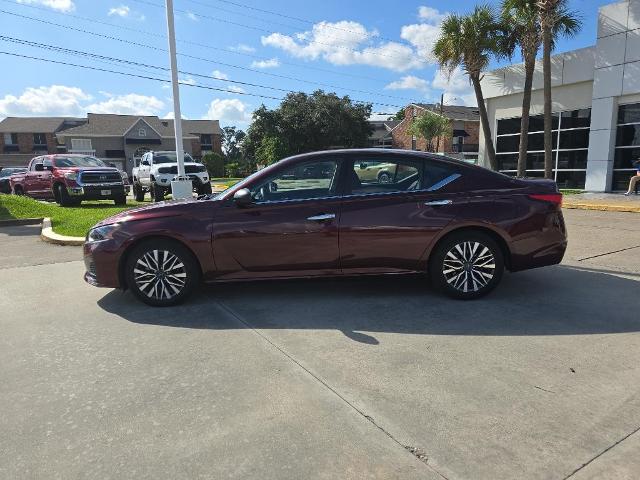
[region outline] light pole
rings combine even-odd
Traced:
[[[174,19],[173,4],[173,0],[166,0],[166,9],[169,47],[171,75],[173,94],[174,116],[175,139],[178,168],[178,177],[171,182],[173,199],[181,199],[192,198],[192,181],[186,176],[184,164],[184,152],[182,128],[179,91],[179,86],[177,62]]]

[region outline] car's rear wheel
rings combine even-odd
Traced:
[[[472,299],[481,297],[489,293],[500,283],[504,270],[504,256],[501,249],[491,237],[481,232],[475,232],[469,231],[451,235],[443,240],[436,248],[431,257],[429,264],[429,274],[433,285],[451,297],[459,299]]]
[[[152,185],[151,193],[154,202],[160,202],[164,201],[165,197],[165,192],[163,188],[159,187],[156,185]]]
[[[133,187],[133,191],[135,198],[136,202],[140,202],[144,201],[145,192],[144,191],[141,185],[137,183],[134,183]]]
[[[125,274],[127,285],[136,296],[144,302],[153,306],[169,306],[181,303],[190,295],[199,283],[200,279],[200,271],[193,255],[187,248],[174,241],[158,239],[145,242],[136,247],[128,256],[125,267]]]

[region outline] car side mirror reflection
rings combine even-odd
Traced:
[[[359,168],[362,169],[362,170],[367,168],[367,164],[365,163],[360,163]]]
[[[150,165],[148,160],[142,160],[141,163],[141,165],[149,166]]]
[[[253,201],[250,190],[245,188],[239,190],[234,193],[233,199],[235,203],[238,207],[245,207],[250,205]]]

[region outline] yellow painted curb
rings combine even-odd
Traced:
[[[627,206],[621,205],[591,204],[592,203],[573,203],[563,202],[562,207],[568,209],[576,209],[587,210],[602,211],[621,212],[640,213],[640,205],[636,206],[632,205]]]
[[[42,222],[41,239],[46,242],[59,245],[79,246],[84,244],[85,238],[81,237],[72,237],[68,236],[60,235],[56,233],[52,230],[50,218],[44,218]]]

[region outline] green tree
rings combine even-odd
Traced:
[[[405,110],[404,108],[400,110],[396,113],[396,114],[390,117],[389,120],[401,121],[404,120],[405,116]]]
[[[526,170],[532,89],[536,58],[542,42],[542,35],[536,0],[504,0],[501,9],[501,20],[506,33],[507,43],[506,52],[510,55],[518,46],[524,63],[525,80],[524,84],[518,161],[517,168],[517,175],[521,177],[526,176]]]
[[[551,63],[551,54],[555,47],[555,43],[559,36],[568,37],[574,36],[582,29],[582,21],[576,12],[569,10],[568,5],[568,0],[536,0],[537,6],[539,11],[542,34],[543,50],[544,118],[545,173],[545,178],[553,179],[554,160],[553,162],[552,120]]]
[[[424,138],[427,144],[428,151],[433,152],[434,150],[434,146],[433,142],[436,138],[443,137],[451,137],[452,133],[452,125],[449,119],[434,112],[426,111],[423,114],[415,118],[407,131],[412,135]]]
[[[267,151],[276,152],[281,158],[290,155],[338,147],[350,148],[367,146],[371,128],[368,119],[371,115],[372,105],[352,101],[348,96],[340,97],[335,94],[318,90],[311,94],[301,93],[289,93],[277,109],[269,109],[263,105],[254,112],[253,119],[243,143],[243,149],[248,157],[257,159],[258,149],[263,156]],[[272,140],[263,141],[266,137],[278,138],[277,144]]]
[[[234,126],[230,126],[222,128],[222,145],[227,161],[230,162],[237,161],[242,158],[242,153],[241,146],[246,134],[242,129],[238,129]]]
[[[260,144],[256,150],[256,154],[255,155],[257,163],[262,166],[267,166],[272,164],[283,158],[287,155],[285,145],[279,137],[273,136],[264,136],[262,139]]]
[[[444,72],[451,75],[456,68],[461,67],[469,77],[474,89],[480,115],[486,148],[486,152],[491,168],[496,170],[497,166],[486,107],[480,81],[482,73],[488,67],[491,57],[500,57],[505,56],[504,36],[501,23],[497,20],[493,10],[489,5],[476,6],[472,13],[465,15],[452,14],[445,18],[441,27],[441,33],[434,46],[433,52]]]
[[[224,176],[224,157],[216,152],[207,152],[202,158],[202,162],[206,167],[210,177],[214,178]]]

